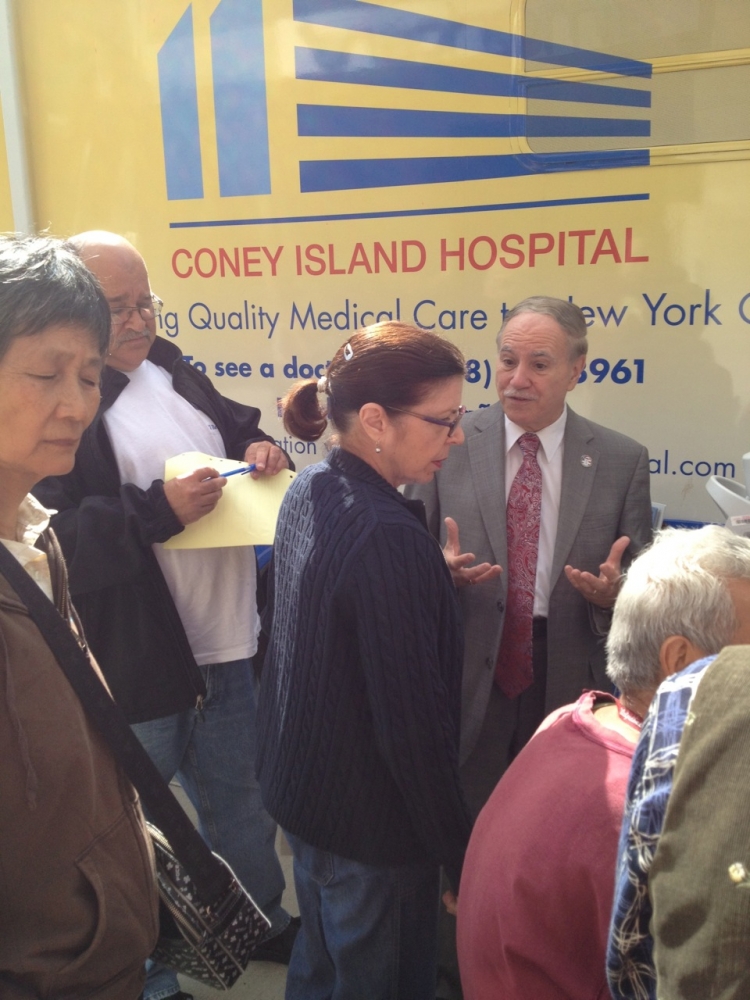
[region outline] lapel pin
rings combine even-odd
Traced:
[[[593,462],[593,458],[589,455],[585,454],[581,456],[581,465],[586,468],[592,467]]]

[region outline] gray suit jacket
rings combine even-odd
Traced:
[[[651,539],[651,516],[647,449],[632,439],[584,419],[569,409],[564,438],[564,456],[558,529],[552,567],[548,627],[547,712],[577,699],[584,688],[608,689],[601,629],[595,628],[594,609],[567,580],[562,568],[567,564],[597,574],[615,539],[626,534],[632,539],[624,561],[628,562]],[[408,495],[425,500],[430,531],[445,543],[444,517],[452,516],[458,524],[462,551],[474,553],[478,562],[498,563],[506,569],[507,557],[505,498],[505,431],[503,411],[499,403],[470,413],[463,421],[466,445],[455,447],[432,483],[409,488]],[[507,581],[505,573],[495,582],[459,590],[466,630],[462,698],[461,763],[465,762],[474,747],[487,710],[504,618]],[[589,456],[592,464],[583,466],[582,456]]]

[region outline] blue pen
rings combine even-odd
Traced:
[[[227,472],[220,473],[221,476],[225,478],[230,476],[246,474],[255,471],[256,467],[255,462],[246,467],[234,469]]]
[[[230,476],[247,474],[256,470],[256,465],[253,463],[246,467],[238,468],[224,473],[220,473],[220,476],[225,478]],[[215,477],[206,477],[208,478],[202,481],[208,481]]]

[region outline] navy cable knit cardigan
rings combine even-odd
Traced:
[[[406,500],[369,465],[347,452],[336,448],[323,462],[304,470],[291,486],[282,506],[276,533],[269,605],[271,635],[259,701],[258,774],[266,807],[282,827],[313,846],[368,864],[396,865],[430,860],[444,865],[455,889],[472,825],[458,778],[458,740],[463,636],[455,590],[439,546],[426,529],[422,502]]]

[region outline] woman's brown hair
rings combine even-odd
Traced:
[[[388,321],[359,330],[338,349],[323,378],[296,383],[283,400],[284,425],[291,434],[306,441],[316,440],[324,433],[329,419],[338,431],[346,431],[351,417],[367,403],[377,403],[387,410],[409,409],[418,404],[437,382],[465,374],[464,358],[460,350],[453,344],[428,331],[399,322]]]

